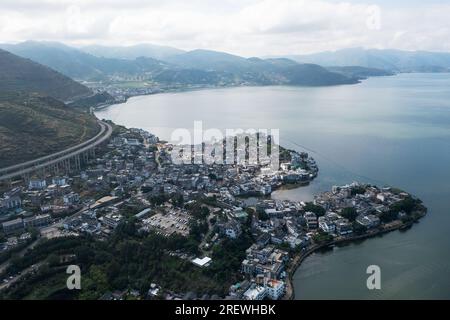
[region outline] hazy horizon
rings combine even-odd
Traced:
[[[66,43],[62,41],[34,40],[22,40],[24,41],[8,42],[0,42],[0,45],[16,45],[29,42],[43,43],[54,44],[61,44],[73,48],[80,50],[93,46],[99,46],[107,48],[109,47],[114,48],[131,48],[135,46],[143,46],[147,45],[150,46],[163,47],[172,49],[176,49],[181,51],[188,52],[199,50],[211,51],[220,52],[237,56],[248,58],[256,57],[264,59],[268,59],[276,57],[286,57],[291,56],[302,55],[304,54],[300,53],[290,53],[275,55],[241,55],[236,53],[224,51],[215,50],[210,48],[196,48],[189,50],[177,47],[162,44],[158,44],[147,42],[138,43],[130,45],[119,45],[121,44],[113,45],[94,44],[84,45],[75,45],[70,43]],[[450,50],[446,51],[428,50],[407,50],[392,48],[381,48],[383,49],[372,47],[347,47],[343,48],[326,50],[308,53],[303,55],[309,55],[324,53],[331,53],[346,50],[388,50],[408,52],[419,52],[442,53],[449,53],[450,55]]]
[[[418,1],[398,1],[394,3],[384,0],[357,1],[319,0],[232,0],[218,1],[197,0],[187,3],[180,0],[170,0],[165,2],[132,0],[125,2],[114,0],[89,1],[85,0],[4,0],[0,5],[0,43],[15,43],[28,40],[61,42],[68,45],[79,47],[89,45],[128,46],[143,43],[172,47],[187,51],[198,49],[221,51],[246,57],[261,56],[307,54],[355,47],[415,51],[450,52],[450,28],[447,21],[450,14],[450,4],[437,0],[422,3]]]

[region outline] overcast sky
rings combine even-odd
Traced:
[[[353,47],[393,48],[411,50],[450,51],[450,1],[386,0],[349,1],[329,0],[168,0],[163,1],[145,0],[0,0],[0,42],[18,42],[26,40],[40,40],[59,41],[74,45],[96,44],[117,45],[130,45],[143,42],[172,46],[187,50],[200,48],[224,51],[245,56],[257,56],[307,53]]]

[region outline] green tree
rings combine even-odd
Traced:
[[[366,190],[365,187],[361,186],[356,186],[351,189],[351,195],[354,196],[358,194],[364,194]]]
[[[390,209],[393,211],[398,213],[399,212],[403,211],[408,214],[411,214],[413,210],[417,207],[418,203],[418,201],[409,196],[409,197],[406,198],[391,205]]]
[[[258,219],[262,221],[266,221],[269,220],[269,216],[266,212],[265,214],[265,211],[260,211],[258,214]]]
[[[307,202],[305,205],[304,210],[307,212],[311,212],[315,213],[318,217],[325,215],[326,211],[322,206],[313,204],[312,202]]]
[[[318,233],[313,236],[314,243],[315,242],[319,244],[322,244],[330,242],[333,240],[333,236],[327,233],[321,232]]]
[[[49,265],[50,266],[52,267],[58,265],[60,263],[60,259],[58,255],[53,253],[48,256],[47,261]]]
[[[341,212],[341,216],[342,216],[350,221],[355,221],[355,220],[358,215],[358,214],[355,208],[353,207],[345,207],[347,208],[343,208]]]
[[[366,227],[355,221],[352,226],[353,228],[354,233],[358,235],[361,235],[367,232],[367,227]]]

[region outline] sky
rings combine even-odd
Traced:
[[[76,46],[95,44],[110,45],[131,45],[141,43],[149,43],[171,46],[186,50],[201,49],[219,50],[244,56],[257,56],[302,54],[356,47],[411,50],[450,51],[450,1],[436,0],[423,1],[415,0],[362,0],[212,0],[108,0],[0,0],[0,42],[14,43],[29,40],[57,41]]]

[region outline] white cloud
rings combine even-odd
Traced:
[[[0,42],[16,42],[26,40],[50,40],[76,44],[98,43],[119,45],[146,42],[176,46],[185,49],[205,48],[226,51],[243,55],[295,54],[359,46],[416,50],[450,50],[450,28],[447,21],[450,14],[450,5],[433,5],[411,8],[376,6],[368,0],[367,4],[319,0],[233,0],[217,1],[195,0],[191,1],[177,0],[162,1],[114,0],[2,0],[0,4]]]

